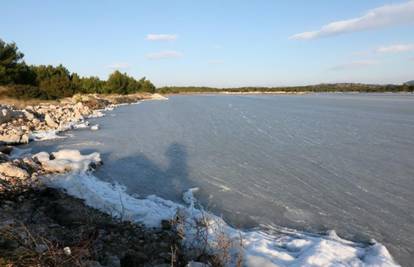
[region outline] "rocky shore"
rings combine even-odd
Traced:
[[[89,128],[86,118],[94,116],[103,116],[100,110],[111,108],[119,104],[136,102],[145,99],[164,99],[159,95],[139,95],[117,96],[79,95],[56,104],[44,104],[17,109],[12,106],[2,105],[0,111],[0,266],[87,266],[94,267],[105,266],[109,267],[127,266],[154,266],[158,267],[175,266],[191,266],[195,267],[208,266],[198,261],[203,260],[199,254],[196,258],[184,253],[181,247],[182,236],[170,221],[163,221],[160,228],[149,228],[117,219],[85,205],[83,201],[72,197],[59,190],[47,187],[41,178],[69,172],[83,164],[83,168],[94,169],[102,163],[98,154],[82,155],[77,151],[65,150],[49,154],[45,152],[18,157],[13,156],[14,146],[39,139],[46,133],[63,131],[82,125]],[[67,160],[67,155],[75,159],[83,159],[78,161]]]

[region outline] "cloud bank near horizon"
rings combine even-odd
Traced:
[[[304,32],[292,35],[289,39],[300,40],[307,40],[337,35],[352,32],[381,28],[398,25],[414,23],[414,0],[410,0],[410,1],[398,4],[386,5],[379,7],[370,10],[362,16],[350,19],[335,21],[323,26],[318,30]]]

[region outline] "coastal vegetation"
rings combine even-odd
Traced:
[[[56,66],[48,65],[29,65],[23,60],[24,54],[20,51],[15,43],[7,43],[0,39],[0,86],[4,86],[0,93],[0,97],[3,96],[20,99],[31,99],[54,100],[66,97],[70,97],[76,94],[89,94],[93,93],[104,94],[129,94],[141,92],[168,94],[205,93],[268,93],[283,92],[287,93],[310,92],[414,92],[414,85],[411,81],[401,85],[390,84],[386,85],[351,83],[341,83],[300,86],[268,87],[254,87],[222,88],[190,86],[186,87],[180,86],[173,86],[157,88],[145,77],[138,80],[131,76],[117,70],[110,74],[107,80],[101,80],[98,76],[82,77],[74,72],[70,72],[65,66],[61,65]]]
[[[224,92],[235,93],[243,93],[278,92],[296,93],[301,92],[373,92],[414,92],[414,83],[406,83],[402,85],[389,84],[387,85],[365,84],[357,83],[334,83],[332,84],[323,84],[300,86],[270,87],[249,87],[227,88],[201,87],[192,86],[186,87],[173,86],[169,87],[162,87],[157,89],[157,92],[164,94],[191,93],[220,93]]]
[[[55,66],[49,65],[29,65],[23,60],[24,54],[20,51],[15,43],[7,43],[0,39],[0,86],[5,86],[8,90],[2,90],[1,94],[11,97],[21,99],[56,99],[73,96],[74,94],[81,93],[118,94],[127,94],[141,92],[155,92],[155,86],[148,80],[145,77],[137,80],[133,77],[121,72],[117,70],[112,73],[106,81],[94,76],[88,77],[80,77],[76,72],[70,72],[67,68],[62,65]]]

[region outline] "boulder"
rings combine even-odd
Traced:
[[[9,133],[11,134],[7,134],[0,136],[0,141],[1,141],[7,144],[19,144],[21,139],[21,134],[17,133]]]
[[[23,112],[26,118],[30,121],[32,121],[35,117],[35,115],[31,112],[27,110],[23,110]]]
[[[45,121],[48,126],[54,128],[58,128],[59,126],[59,124],[55,122],[49,114],[46,114],[45,117]]]
[[[2,124],[8,122],[14,118],[14,116],[13,112],[10,108],[4,107],[0,107],[1,108],[0,113],[0,124]]]
[[[22,179],[26,179],[30,177],[29,173],[25,170],[18,167],[14,165],[10,162],[0,163],[0,173],[10,177],[14,177]]]

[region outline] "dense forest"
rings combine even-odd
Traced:
[[[77,73],[71,72],[62,65],[57,66],[45,65],[36,66],[32,65],[27,65],[23,59],[24,55],[18,48],[15,43],[6,43],[0,39],[0,85],[6,86],[7,90],[1,93],[10,97],[26,99],[32,98],[47,99],[57,99],[71,96],[77,93],[126,94],[140,92],[155,92],[155,86],[148,80],[144,78],[137,80],[133,77],[115,70],[105,82],[97,77],[80,77]]]
[[[23,59],[25,55],[17,49],[16,43],[7,43],[0,39],[0,86],[5,86],[7,90],[0,91],[0,94],[15,98],[22,99],[38,98],[41,99],[58,99],[64,97],[69,97],[77,93],[123,94],[127,94],[139,92],[148,92],[152,93],[156,92],[169,94],[182,93],[206,93],[229,92],[273,92],[277,91],[290,92],[414,92],[414,86],[411,82],[401,85],[375,85],[348,83],[326,84],[303,86],[281,87],[251,87],[229,88],[195,87],[163,87],[157,89],[150,81],[144,78],[137,80],[133,77],[115,70],[106,81],[94,76],[90,77],[80,77],[77,73],[71,72],[62,65],[57,66],[45,65],[36,66],[34,65],[27,65]]]

